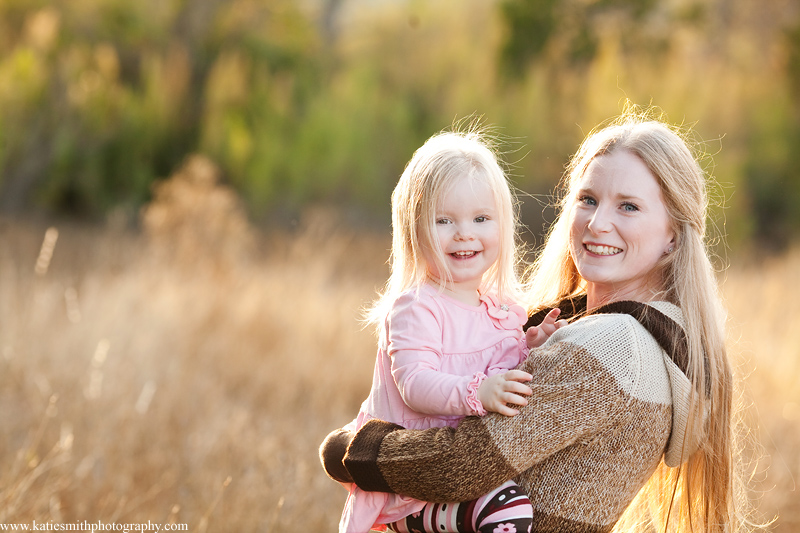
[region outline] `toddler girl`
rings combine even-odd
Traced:
[[[379,327],[379,347],[371,391],[356,419],[345,429],[358,429],[371,417],[393,422],[414,430],[455,424],[463,417],[494,411],[511,417],[519,412],[513,406],[525,405],[530,375],[514,368],[527,356],[528,348],[540,345],[563,322],[556,322],[557,310],[550,314],[541,326],[529,328],[526,339],[521,327],[527,320],[526,311],[513,302],[518,292],[516,222],[512,193],[496,157],[477,132],[436,134],[414,153],[392,195],[393,238],[390,280],[368,318]],[[396,531],[451,531],[466,530],[483,532],[506,531],[528,532],[532,519],[532,508],[525,493],[511,481],[469,504],[430,504],[402,496],[363,491],[351,485],[340,525],[340,533],[365,533],[386,523]]]

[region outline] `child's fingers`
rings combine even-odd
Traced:
[[[560,313],[560,309],[558,308],[554,308],[546,315],[543,321],[543,323],[555,323],[556,320]]]
[[[540,333],[540,328],[537,326],[531,326],[526,332],[525,340],[528,348],[532,348],[540,345],[542,343],[538,340]]]
[[[505,381],[516,382],[524,382],[531,381],[533,377],[532,375],[526,372],[519,370],[508,370],[504,375]]]
[[[503,405],[499,405],[495,412],[499,413],[506,416],[514,416],[520,413],[519,412],[519,411],[508,406],[504,404]]]
[[[503,388],[504,392],[516,395],[524,396],[528,396],[532,395],[532,391],[530,387],[522,383],[513,381],[506,381]]]
[[[528,404],[528,400],[521,395],[514,393],[508,392],[503,395],[503,400],[505,404],[511,404],[520,406],[524,406]]]

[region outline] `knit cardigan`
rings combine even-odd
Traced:
[[[650,303],[620,302],[600,313],[585,316],[556,331],[544,345],[537,349],[518,367],[532,375],[530,400],[514,418],[496,414],[465,418],[457,428],[438,428],[414,432],[380,420],[371,420],[351,439],[343,463],[354,482],[365,490],[397,493],[432,502],[468,501],[513,478],[529,495],[534,511],[534,532],[609,532],[663,458],[668,466],[678,466],[695,450],[703,417],[689,416],[692,386],[686,376],[686,353],[682,314],[678,306],[665,302]],[[687,420],[701,420],[692,431],[687,431]]]

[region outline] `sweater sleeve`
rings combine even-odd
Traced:
[[[514,418],[492,413],[484,418],[467,417],[455,428],[437,428],[420,431],[405,430],[381,421],[371,421],[358,432],[348,448],[344,463],[357,485],[365,489],[399,493],[426,501],[444,502],[474,499],[569,446],[588,442],[611,426],[624,412],[627,399],[625,381],[635,381],[638,365],[630,322],[606,316],[585,318],[559,330],[543,347],[533,350],[521,367],[533,375],[531,386],[534,394]]]
[[[475,386],[470,384],[481,378],[479,376],[450,374],[442,370],[442,310],[422,294],[420,299],[409,293],[399,298],[389,316],[387,325],[388,337],[388,351],[391,362],[391,373],[403,401],[407,406],[417,412],[436,416],[471,415],[483,410],[473,408],[472,404],[479,403],[474,392]]]

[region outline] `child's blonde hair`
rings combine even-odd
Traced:
[[[646,113],[630,107],[615,123],[591,132],[568,165],[562,184],[561,211],[549,234],[542,253],[531,269],[526,297],[531,308],[554,303],[585,291],[585,282],[578,272],[570,251],[570,220],[575,207],[576,188],[593,158],[621,151],[633,153],[643,161],[658,181],[675,236],[674,251],[665,255],[656,267],[661,274],[661,291],[684,313],[689,349],[688,376],[694,385],[697,413],[708,412],[708,421],[700,448],[680,468],[672,469],[661,464],[640,496],[638,509],[648,509],[646,521],[657,530],[712,532],[732,531],[736,529],[735,501],[739,495],[735,489],[732,423],[732,373],[725,346],[724,324],[726,317],[718,292],[718,285],[705,243],[706,218],[708,205],[706,177],[680,130],[660,120],[652,120]]]
[[[437,270],[445,282],[451,279],[435,229],[436,212],[441,200],[458,180],[475,179],[487,185],[492,191],[496,205],[500,235],[499,253],[496,262],[484,275],[480,291],[496,293],[502,300],[519,298],[517,264],[519,255],[516,230],[518,218],[514,193],[488,136],[475,126],[466,131],[447,131],[432,136],[416,151],[404,170],[392,194],[392,222],[393,234],[390,264],[391,274],[384,291],[367,314],[367,321],[380,326],[393,301],[402,293],[425,284],[429,271],[424,251],[432,250]]]

